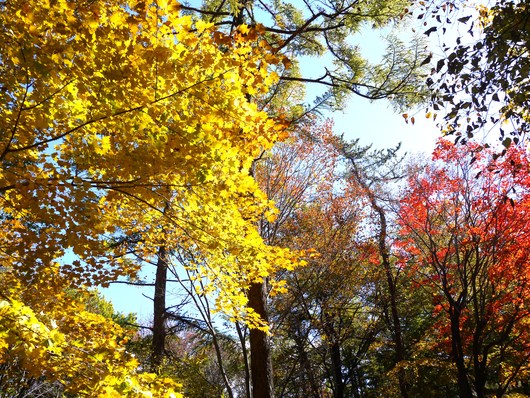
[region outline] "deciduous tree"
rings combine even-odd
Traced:
[[[434,155],[434,160],[420,175],[411,177],[407,191],[401,203],[400,217],[403,257],[403,265],[414,279],[418,287],[430,289],[433,301],[433,315],[438,320],[432,332],[438,337],[441,349],[445,348],[449,352],[456,371],[460,397],[482,397],[493,394],[500,397],[509,391],[527,393],[526,389],[518,390],[519,380],[526,380],[530,356],[528,333],[529,308],[528,283],[529,234],[528,209],[529,202],[528,155],[523,151],[511,147],[504,157],[495,159],[491,151],[483,150],[477,145],[457,147],[445,140],[440,140]]]
[[[218,308],[234,317],[257,322],[257,318],[245,310],[247,286],[280,268],[294,266],[294,259],[286,250],[265,246],[253,222],[269,210],[269,203],[248,173],[254,158],[281,136],[282,125],[274,122],[247,100],[247,94],[262,95],[277,78],[268,68],[282,59],[261,46],[256,31],[244,26],[230,37],[214,30],[212,24],[180,15],[176,3],[100,1],[75,2],[62,0],[53,2],[12,1],[0,3],[0,184],[1,204],[0,232],[1,290],[1,361],[18,359],[35,376],[47,375],[64,383],[69,391],[87,393],[139,394],[141,388],[135,378],[147,385],[153,376],[135,374],[136,363],[117,346],[113,322],[85,313],[81,304],[64,298],[66,288],[105,285],[121,276],[135,276],[140,265],[131,256],[152,260],[169,241],[198,251],[207,262],[195,264],[209,283],[207,290],[218,291]],[[161,389],[169,386],[161,379]]]
[[[276,54],[288,55],[277,68],[281,81],[275,85],[269,97],[253,100],[273,115],[283,114],[294,123],[323,105],[330,105],[335,108],[344,108],[346,96],[354,94],[370,99],[390,98],[397,106],[407,106],[420,100],[424,94],[421,75],[421,63],[423,59],[423,45],[417,37],[410,37],[410,47],[393,35],[388,41],[387,52],[378,65],[370,65],[362,56],[357,46],[348,40],[367,23],[376,28],[386,26],[404,17],[408,3],[396,0],[369,2],[355,0],[345,2],[329,1],[314,5],[306,2],[300,5],[278,2],[259,2],[205,1],[200,4],[187,3],[178,6],[185,12],[208,20],[228,33],[236,30],[241,25],[253,27],[262,33],[260,44],[270,46]],[[251,352],[256,361],[254,367],[259,366],[253,374],[270,374],[269,348],[262,330],[251,329]],[[258,280],[248,288],[248,299],[254,312],[266,320],[265,296],[266,287]],[[304,55],[330,59],[325,67],[319,69],[316,75],[301,75],[298,62]],[[306,105],[304,95],[297,89],[311,83],[325,90],[312,105]],[[272,381],[270,377],[265,377],[256,382],[254,390],[259,396],[272,397]],[[254,91],[248,90],[248,97],[254,97]]]

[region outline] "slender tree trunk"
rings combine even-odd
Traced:
[[[272,364],[271,347],[269,336],[264,332],[257,329],[251,328],[249,332],[250,352],[250,365],[252,389],[252,398],[274,398],[274,388]],[[263,282],[251,284],[248,293],[248,306],[256,312],[264,322],[268,323],[268,318],[266,292],[267,285],[266,278]],[[242,11],[235,21],[237,26],[242,23]],[[255,159],[249,172],[250,176],[254,178]],[[251,102],[251,96],[246,98]],[[262,236],[263,238],[263,231],[261,231]]]
[[[222,353],[217,336],[212,326],[211,331],[212,340],[216,354],[217,361],[220,373],[228,395],[228,398],[235,398],[229,380],[228,376],[226,373],[223,361]]]
[[[394,279],[392,267],[390,259],[390,254],[387,243],[387,222],[385,210],[379,203],[374,191],[361,173],[355,159],[347,153],[345,153],[346,157],[350,160],[352,166],[351,170],[356,181],[367,196],[370,202],[372,209],[376,212],[379,219],[380,229],[378,239],[378,248],[385,274],[387,283],[391,317],[389,324],[395,349],[394,353],[395,365],[399,366],[401,362],[405,360],[405,352],[398,306],[398,294],[396,280]],[[398,381],[400,392],[402,398],[408,398],[410,386],[406,379],[405,371],[401,367],[398,371]]]
[[[161,246],[158,252],[158,256],[156,268],[155,287],[153,303],[153,326],[152,331],[153,335],[151,353],[151,372],[158,373],[163,359],[165,348],[165,341],[167,332],[166,327],[166,294],[167,272],[167,250],[165,246]]]
[[[364,386],[363,377],[361,376],[361,372],[359,369],[359,364],[356,364],[354,368],[350,370],[350,377],[352,381],[352,383],[354,383],[353,393],[353,397],[356,398],[360,398],[364,396]]]
[[[392,272],[387,248],[383,238],[381,239],[380,246],[382,261],[385,271],[389,293],[390,305],[392,320],[392,334],[395,347],[395,363],[399,366],[401,362],[405,360],[405,355],[404,348],[401,325],[401,321],[399,317],[397,294],[397,289]],[[398,374],[398,381],[402,398],[408,398],[409,385],[406,380],[406,376],[403,369],[399,369]],[[386,219],[385,222],[385,237],[386,235]]]
[[[336,341],[332,341],[330,345],[330,351],[332,371],[332,376],[334,387],[333,394],[333,398],[344,398],[344,384],[342,372],[342,365],[340,349],[340,344]]]
[[[380,224],[379,240],[378,245],[382,264],[384,268],[388,289],[388,295],[390,303],[391,319],[391,331],[395,348],[395,364],[399,366],[401,362],[405,360],[405,352],[402,334],[401,321],[399,316],[398,301],[398,295],[396,283],[393,275],[389,252],[387,244],[387,223],[385,211],[378,203],[374,194],[364,182],[360,182],[361,186],[363,187],[369,198],[372,207],[378,215]],[[398,380],[401,396],[404,398],[408,398],[410,386],[406,379],[405,371],[401,367],[398,371]],[[356,177],[360,181],[360,175]]]
[[[242,329],[240,325],[237,321],[236,324],[236,328],[240,342],[243,356],[244,363],[245,377],[245,393],[246,398],[252,398],[251,393],[251,384],[250,368],[248,360],[248,354],[246,344],[246,340]]]
[[[462,345],[462,340],[460,330],[460,309],[455,306],[457,305],[451,305],[450,311],[451,333],[452,354],[457,370],[457,380],[460,398],[473,398],[472,388],[469,382]]]
[[[274,398],[272,363],[270,344],[268,335],[263,331],[256,329],[250,329],[250,347],[251,369],[252,393],[252,398]],[[249,306],[260,316],[263,321],[268,322],[268,317],[266,309],[266,287],[265,282],[261,283],[253,283],[250,287],[248,295],[249,301]]]

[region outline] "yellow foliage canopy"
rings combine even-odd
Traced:
[[[246,99],[248,95],[262,95],[277,77],[269,71],[269,62],[281,62],[278,56],[269,56],[253,30],[247,27],[229,38],[213,29],[212,25],[179,14],[178,7],[162,2],[122,1],[13,0],[0,5],[0,266],[3,272],[0,282],[0,361],[12,360],[15,355],[36,375],[45,374],[64,383],[69,391],[84,392],[92,396],[134,396],[150,386],[161,396],[171,395],[171,387],[164,380],[157,384],[146,375],[136,375],[135,361],[125,355],[110,321],[88,314],[79,303],[64,298],[66,287],[104,286],[120,276],[134,276],[140,267],[127,256],[131,252],[143,259],[153,258],[161,245],[177,244],[200,254],[200,272],[210,283],[208,289],[217,292],[219,309],[234,317],[259,322],[244,310],[247,286],[280,268],[293,267],[297,261],[289,251],[264,245],[253,223],[260,215],[274,212],[248,172],[255,157],[281,137],[284,128]],[[83,328],[68,327],[82,321]]]

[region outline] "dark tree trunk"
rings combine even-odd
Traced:
[[[452,304],[450,308],[451,336],[452,354],[457,370],[457,380],[460,398],[472,398],[474,397],[470,383],[468,378],[462,344],[462,338],[460,330],[460,316],[461,310],[457,308],[457,304]]]
[[[352,390],[353,396],[355,398],[360,398],[364,396],[364,384],[361,370],[359,368],[359,364],[356,364],[354,369],[350,369],[350,378],[352,381],[353,386]]]
[[[332,371],[332,377],[334,386],[333,395],[334,398],[344,398],[344,384],[342,372],[342,362],[341,358],[340,345],[337,341],[333,341],[330,346],[330,351]]]
[[[245,394],[246,398],[252,398],[251,393],[251,385],[250,368],[248,360],[248,354],[246,345],[245,336],[241,327],[237,321],[235,324],[238,335],[240,342],[243,356],[245,375]]]
[[[263,331],[256,329],[250,329],[250,347],[252,394],[252,398],[274,398],[274,390],[270,344],[268,335]],[[249,306],[260,316],[263,321],[268,322],[268,318],[266,308],[266,287],[265,282],[261,283],[253,283],[250,287],[248,295],[249,301]]]
[[[479,321],[474,332],[473,345],[474,374],[474,379],[473,383],[477,398],[486,398],[487,366],[488,355],[487,350],[481,351],[482,346],[483,348],[483,343],[481,338],[485,323]]]
[[[152,331],[153,333],[151,353],[151,372],[158,373],[164,355],[166,334],[166,294],[167,272],[167,251],[165,246],[160,246],[158,253],[158,258],[156,268],[155,289],[153,303],[153,326]]]
[[[390,263],[386,249],[382,254],[386,277],[388,286],[392,321],[392,334],[395,347],[395,361],[398,366],[405,358],[404,346],[403,341],[401,325],[401,321],[399,317],[399,313],[397,301],[397,290],[394,278],[393,277]],[[408,398],[409,385],[406,379],[405,373],[403,369],[399,369],[398,374],[398,380],[401,396],[404,398]]]

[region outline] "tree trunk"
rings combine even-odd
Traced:
[[[391,322],[391,331],[395,348],[395,363],[398,367],[405,358],[405,352],[402,334],[401,321],[399,315],[397,291],[396,282],[393,275],[389,252],[387,244],[387,223],[385,211],[378,203],[372,191],[365,185],[364,187],[370,200],[372,207],[378,215],[380,224],[379,240],[378,245],[382,263],[386,276],[392,321]],[[410,387],[404,371],[401,367],[398,371],[398,380],[401,396],[404,398],[408,398],[409,394],[408,392]]]
[[[380,229],[378,239],[378,248],[385,274],[388,288],[388,297],[390,304],[391,319],[388,323],[390,328],[395,349],[394,353],[395,365],[400,367],[400,363],[406,359],[405,347],[403,339],[401,323],[398,305],[398,295],[397,284],[393,274],[392,265],[390,259],[390,253],[387,242],[387,221],[385,209],[380,204],[374,191],[361,173],[355,159],[352,155],[345,152],[346,157],[350,160],[352,166],[351,170],[356,181],[367,196],[370,202],[371,207],[376,212],[379,219]],[[408,398],[410,386],[406,379],[406,373],[401,367],[398,371],[398,381],[400,392],[402,398]]]
[[[342,372],[342,365],[340,349],[340,344],[336,341],[332,341],[330,347],[330,351],[332,370],[332,377],[334,386],[333,393],[333,398],[344,398],[344,384]]]
[[[474,377],[473,384],[477,398],[486,398],[487,371],[488,355],[487,351],[481,351],[483,344],[481,337],[485,326],[485,321],[479,321],[473,334],[473,350],[474,372]]]
[[[153,335],[152,339],[151,358],[151,372],[158,373],[161,365],[165,350],[166,328],[166,294],[167,272],[167,250],[165,246],[160,246],[158,253],[158,258],[156,268],[155,289],[153,303],[153,326],[152,331]]]
[[[250,331],[250,347],[252,394],[252,398],[274,398],[273,381],[273,377],[270,344],[268,335],[264,332],[260,330],[252,328]],[[268,318],[266,308],[266,288],[265,281],[261,283],[253,283],[250,287],[248,295],[249,301],[249,306],[260,316],[263,321],[268,322]]]
[[[455,306],[458,304],[454,304],[450,308],[451,336],[452,354],[457,370],[457,380],[460,398],[474,398],[467,374],[462,344],[462,339],[460,331],[460,309]]]
[[[402,332],[397,301],[397,288],[392,273],[388,254],[385,250],[382,254],[389,293],[390,305],[392,320],[392,334],[395,347],[395,362],[398,367],[401,363],[405,358],[405,356]],[[398,371],[398,380],[401,396],[404,398],[408,398],[409,385],[404,371],[401,367]]]
[[[245,394],[246,398],[252,398],[251,391],[251,385],[250,368],[248,360],[248,355],[245,336],[241,327],[237,321],[235,324],[238,335],[240,342],[243,356],[245,376]]]
[[[222,351],[216,334],[214,329],[211,327],[211,332],[212,340],[214,347],[217,359],[219,370],[229,398],[234,398],[234,396],[230,382],[223,363]]]

